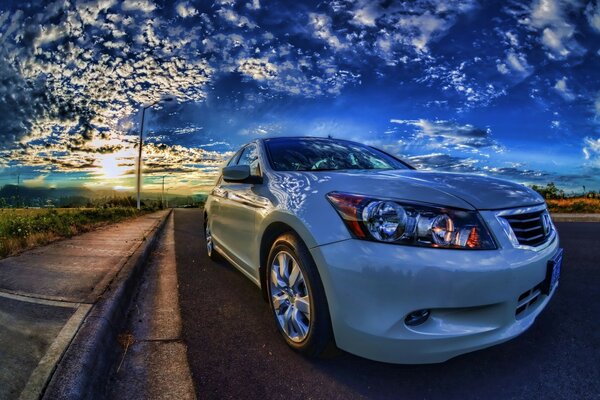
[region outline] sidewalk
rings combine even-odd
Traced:
[[[40,396],[59,361],[88,314],[121,270],[165,218],[169,211],[161,211],[116,224],[25,252],[17,256],[0,260],[0,398],[13,398],[34,399]]]

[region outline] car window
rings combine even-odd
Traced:
[[[250,144],[244,148],[242,153],[237,163],[237,165],[246,165],[251,166],[258,158],[257,150],[257,146],[254,144]]]
[[[256,144],[249,144],[241,150],[241,154],[238,159],[236,164],[231,165],[248,165],[252,176],[261,176],[260,168],[258,160],[258,148]]]
[[[346,170],[397,169],[409,169],[410,167],[399,160],[385,153],[371,147],[348,141],[327,139],[307,138],[278,138],[265,140],[273,169],[279,171],[307,171]]]
[[[237,164],[237,161],[239,157],[242,150],[239,150],[239,151],[235,153],[235,155],[231,158],[227,164],[227,166],[233,166]]]

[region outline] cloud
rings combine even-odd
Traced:
[[[156,9],[156,5],[150,0],[124,0],[122,3],[122,9],[125,11],[140,11],[144,13],[150,13]]]
[[[408,157],[407,159],[409,163],[419,169],[430,170],[450,171],[455,172],[477,172],[478,168],[475,166],[478,164],[478,160],[453,156],[447,154],[437,153],[433,153],[431,154],[412,156]]]
[[[551,175],[543,171],[539,171],[528,169],[523,169],[517,166],[501,167],[494,167],[484,166],[481,170],[487,174],[502,177],[514,180],[521,180],[537,181]]]
[[[258,10],[261,8],[260,1],[261,0],[253,0],[250,2],[246,3],[246,8],[250,9],[251,10]]]
[[[394,54],[403,49],[410,48],[419,53],[427,53],[431,42],[440,38],[453,26],[458,15],[469,12],[475,8],[475,2],[470,0],[446,2],[440,2],[425,0],[410,2],[395,2],[361,0],[347,3],[351,6],[343,5],[337,6],[335,10],[338,15],[342,14],[350,15],[348,23],[375,35],[370,41],[376,44],[375,52],[380,51],[380,55],[390,61],[394,58]]]
[[[600,2],[597,0],[593,1],[590,1],[587,6],[585,10],[585,14],[590,25],[595,31],[600,33]]]
[[[198,10],[192,6],[189,2],[190,1],[182,1],[178,3],[177,3],[175,8],[177,13],[180,17],[185,18],[192,17],[198,15]]]
[[[457,66],[442,63],[432,64],[425,68],[423,76],[415,80],[417,83],[425,83],[429,86],[434,86],[445,92],[453,92],[459,94],[465,101],[464,107],[483,106],[490,104],[496,98],[506,94],[506,90],[499,85],[488,81],[482,81],[476,78],[479,67],[476,60],[468,60],[462,62]]]
[[[23,184],[26,186],[34,186],[32,187],[44,186],[47,175],[38,175],[37,177],[23,180]]]
[[[408,157],[408,162],[419,169],[466,173],[484,174],[520,182],[544,182],[553,175],[546,172],[533,170],[524,168],[522,164],[514,163],[508,166],[493,166],[485,165],[479,160],[467,157],[468,158],[439,153],[428,154]]]
[[[344,43],[332,32],[331,19],[330,17],[324,14],[313,13],[309,13],[309,25],[313,30],[313,35],[318,38],[326,42],[330,46],[336,50],[344,49],[348,46]]]
[[[561,60],[573,55],[581,55],[586,51],[576,40],[576,30],[575,26],[568,18],[568,13],[581,11],[580,2],[575,0],[537,0],[531,5],[529,17],[523,20],[525,24],[541,33],[540,41],[546,48],[548,57],[552,59]]]
[[[223,19],[234,26],[242,28],[246,27],[250,29],[254,29],[258,27],[255,23],[251,21],[248,17],[239,15],[237,12],[230,8],[222,8],[216,11]]]
[[[566,101],[573,101],[576,97],[570,89],[568,88],[567,83],[567,78],[563,76],[561,79],[557,80],[556,84],[552,88],[559,93]]]
[[[508,51],[504,62],[497,62],[497,68],[500,73],[505,74],[514,74],[521,78],[524,78],[532,74],[533,68],[528,62],[525,54],[516,51],[512,49]]]
[[[245,136],[258,137],[262,136],[271,135],[275,136],[284,132],[284,128],[282,124],[276,123],[262,123],[251,127],[242,129],[238,134]]]
[[[257,58],[238,59],[238,71],[239,71],[248,76],[249,76],[258,81],[273,79],[277,77],[277,67],[266,58],[259,59]]]
[[[0,64],[0,122],[3,127],[0,133],[0,146],[14,146],[17,141],[28,141],[48,137],[57,130],[87,141],[108,131],[118,131],[122,121],[130,117],[141,104],[152,102],[167,93],[174,95],[180,101],[201,101],[205,96],[205,88],[212,70],[205,59],[197,57],[197,44],[190,38],[199,33],[195,27],[191,32],[170,30],[169,35],[165,34],[166,27],[160,19],[147,19],[142,13],[125,17],[116,9],[119,5],[128,10],[138,9],[148,13],[154,6],[150,1],[132,1],[121,3],[109,0],[72,4],[59,2],[51,6],[30,8],[27,22],[19,31],[0,26],[3,42]],[[23,13],[17,12],[8,20],[22,23]],[[83,24],[89,23],[95,26],[83,34]],[[153,52],[146,52],[147,47],[156,48]],[[125,35],[131,40],[118,39]]]
[[[13,146],[26,137],[40,135],[46,129],[57,123],[65,122],[69,120],[73,122],[78,120],[85,124],[88,120],[89,111],[76,106],[68,99],[63,99],[52,92],[45,77],[41,76],[33,80],[25,79],[14,66],[8,63],[9,57],[5,52],[0,51],[0,148]]]
[[[585,159],[592,163],[594,165],[600,167],[600,138],[585,137],[583,141],[584,143],[583,149],[582,149]]]
[[[427,146],[431,148],[439,148],[461,150],[476,152],[484,148],[490,148],[499,151],[500,147],[495,141],[491,139],[491,133],[489,129],[485,129],[477,128],[470,124],[466,124],[462,125],[452,121],[440,120],[431,121],[426,119],[412,120],[391,119],[390,122],[396,124],[413,126],[415,130],[414,140],[424,141]]]

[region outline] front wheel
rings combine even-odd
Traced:
[[[316,266],[308,250],[302,241],[295,234],[287,233],[279,237],[273,244],[268,258],[269,272],[267,285],[271,308],[279,331],[290,347],[309,356],[319,356],[332,341],[332,335],[330,317],[325,294]]]

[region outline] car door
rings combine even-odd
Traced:
[[[227,254],[240,266],[253,276],[258,276],[258,266],[253,265],[252,256],[257,249],[254,249],[256,234],[255,220],[258,209],[257,197],[253,190],[258,183],[242,183],[222,181],[219,189],[222,196],[219,207],[220,211],[218,217],[220,225],[217,239],[222,245]],[[260,176],[260,167],[258,163],[258,147],[254,142],[244,147],[235,165],[249,165],[253,176]]]
[[[221,249],[227,246],[221,240],[222,236],[223,238],[225,226],[224,221],[227,217],[222,216],[222,204],[228,192],[223,187],[224,183],[222,174],[218,179],[211,193],[210,209],[206,211],[214,218],[210,218],[210,228],[213,238]],[[240,149],[229,161],[226,166],[236,165],[237,161],[241,154],[243,149]]]

